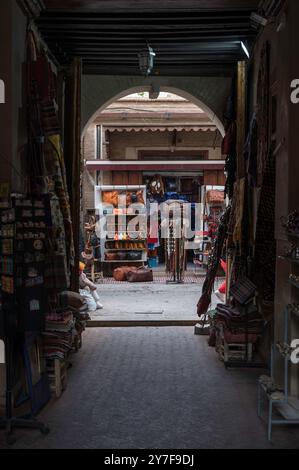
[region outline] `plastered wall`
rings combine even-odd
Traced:
[[[83,133],[93,120],[94,115],[102,108],[104,108],[120,97],[134,92],[148,90],[153,86],[158,87],[163,91],[173,92],[189,99],[199,105],[218,123],[219,127],[223,132],[222,120],[225,103],[231,88],[231,79],[226,77],[164,77],[122,76],[103,76],[85,75],[82,81],[82,131]]]

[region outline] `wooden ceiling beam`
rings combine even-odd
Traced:
[[[96,13],[80,12],[66,11],[68,12],[52,12],[48,10],[44,10],[40,16],[40,21],[55,20],[61,21],[66,19],[75,20],[77,19],[82,20],[94,20],[99,19],[103,21],[112,21],[136,19],[147,20],[155,20],[159,21],[173,19],[180,21],[183,19],[198,20],[219,19],[223,20],[225,18],[231,19],[248,18],[252,10],[252,9],[243,11],[237,10],[218,11],[216,10],[210,11],[195,11],[191,13],[187,11],[173,12],[161,12],[157,11],[149,12],[125,12],[121,13],[115,10],[113,13],[101,12]]]
[[[181,58],[192,56],[192,57],[223,56],[223,57],[227,56],[229,57],[235,54],[243,57],[244,54],[240,47],[236,47],[226,51],[221,50],[217,51],[202,51],[204,52],[189,51],[185,52],[181,50],[176,51],[157,51],[156,60],[160,58],[168,58],[176,57],[178,61]],[[74,48],[66,50],[66,53],[74,55],[78,54],[84,56],[91,55],[96,56],[116,58],[133,58],[137,59],[138,50],[135,50],[111,53],[110,51],[103,51],[99,49],[84,48],[78,47],[74,47]]]
[[[202,31],[162,31],[155,34],[147,31],[137,32],[133,34],[128,31],[122,31],[121,34],[116,34],[112,32],[90,31],[87,32],[83,30],[76,31],[72,30],[56,30],[48,31],[40,30],[44,38],[51,40],[86,40],[84,39],[107,43],[117,43],[121,44],[124,41],[128,42],[143,41],[144,43],[145,37],[149,41],[172,41],[176,39],[181,39],[182,41],[195,40],[203,42],[209,42],[212,40],[218,40],[224,38],[235,38],[244,35],[248,36],[249,38],[253,38],[257,35],[255,31],[245,29],[243,30],[236,30],[228,29],[225,31],[218,31],[214,30]]]
[[[216,11],[224,12],[229,11],[246,11],[257,8],[260,0],[170,0],[144,0],[57,0],[44,0],[47,10],[57,12],[91,12],[95,13],[134,12],[142,12],[146,13],[155,12],[184,12],[188,11],[193,12],[199,11],[203,12]]]
[[[252,29],[249,23],[244,23],[236,25],[227,23],[219,24],[211,23],[197,24],[199,23],[181,24],[155,24],[141,25],[137,23],[131,25],[125,24],[121,25],[113,24],[109,25],[105,24],[96,24],[68,23],[59,24],[57,23],[51,23],[47,25],[38,25],[41,31],[76,31],[106,31],[110,32],[117,31],[138,31],[141,33],[147,31],[174,31],[178,30],[191,31],[222,31],[235,31],[237,32],[241,30],[251,31]]]
[[[82,57],[85,73],[95,72],[106,74],[139,74],[137,53],[149,42],[157,54],[154,73],[160,75],[196,75],[205,74],[225,76],[233,74],[237,61],[245,58],[240,46],[240,40],[252,42],[257,33],[250,25],[250,12],[255,10],[260,0],[158,0],[128,0],[45,0],[46,9],[37,22],[40,31],[49,48],[62,64],[69,64],[74,56]]]

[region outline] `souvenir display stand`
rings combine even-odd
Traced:
[[[44,435],[50,431],[44,424],[32,419],[38,409],[46,403],[50,397],[46,373],[42,373],[38,384],[33,385],[32,373],[28,359],[29,349],[34,335],[40,333],[44,327],[46,307],[46,299],[43,272],[44,265],[45,231],[45,214],[43,200],[34,199],[13,198],[1,203],[0,215],[1,219],[1,309],[0,314],[2,318],[0,336],[5,345],[6,391],[6,410],[5,417],[0,422],[0,427],[5,430],[8,444],[12,444],[15,440],[12,432],[18,428],[39,429]],[[16,357],[22,357],[26,373],[27,391],[27,398],[31,404],[31,412],[29,417],[19,418],[14,417],[13,390],[15,383]],[[41,400],[40,404],[35,402]]]
[[[106,275],[112,275],[114,269],[123,266],[134,266],[139,267],[144,266],[147,262],[147,224],[146,201],[146,186],[99,186],[95,188],[95,206],[99,213],[100,221],[106,218],[106,223],[103,229],[106,230],[106,238],[101,233],[101,259],[103,270]],[[137,227],[133,227],[133,220],[138,216],[140,222]]]

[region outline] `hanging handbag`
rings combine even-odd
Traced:
[[[160,175],[156,175],[151,181],[149,186],[150,192],[153,195],[160,195],[164,194],[164,186],[162,177]]]

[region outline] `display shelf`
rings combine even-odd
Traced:
[[[127,265],[144,265],[147,261],[147,240],[146,193],[146,185],[122,185],[117,186],[97,186],[95,189],[95,206],[98,211],[100,218],[106,217],[106,239],[101,238],[101,261],[105,267],[105,271],[111,272],[113,267]],[[106,259],[106,253],[117,253],[119,252],[136,252],[141,253],[140,260],[110,260]],[[121,204],[121,200],[119,196],[126,195],[131,201],[133,193],[138,193],[142,200],[142,202],[126,206]],[[137,217],[141,217],[140,223],[133,227],[135,230],[129,230],[133,228],[129,226],[130,221]],[[118,192],[117,196],[113,195],[104,194],[111,192]],[[107,204],[105,201],[111,197],[112,204]],[[115,199],[120,203],[119,207],[116,206]],[[123,235],[127,238],[120,239]]]
[[[276,349],[273,345],[272,349],[271,360],[271,376],[269,377],[262,376],[259,381],[258,394],[258,416],[262,417],[262,391],[269,402],[268,413],[268,438],[271,442],[272,434],[272,429],[273,425],[299,425],[299,399],[289,394],[290,376],[290,356],[277,348],[284,362],[284,385],[282,390],[275,384],[274,375],[274,357]],[[284,313],[284,333],[283,344],[288,345],[290,340],[289,335],[291,318],[290,315],[295,313],[290,306],[286,306]],[[274,414],[274,411],[279,413],[280,417]]]
[[[288,402],[276,403],[275,407],[276,409],[285,420],[292,421],[297,422],[293,424],[298,424],[299,422],[299,400],[295,397],[288,397]]]
[[[103,263],[116,263],[120,264],[135,263],[145,263],[145,260],[104,260]]]
[[[129,251],[127,252],[135,251],[133,252],[138,251],[147,251],[146,248],[140,249],[142,248],[136,249],[138,248],[130,248],[132,249],[124,248],[117,248],[119,249],[115,248],[114,249],[108,248],[106,248],[106,253],[107,251],[110,252],[124,252]]]

